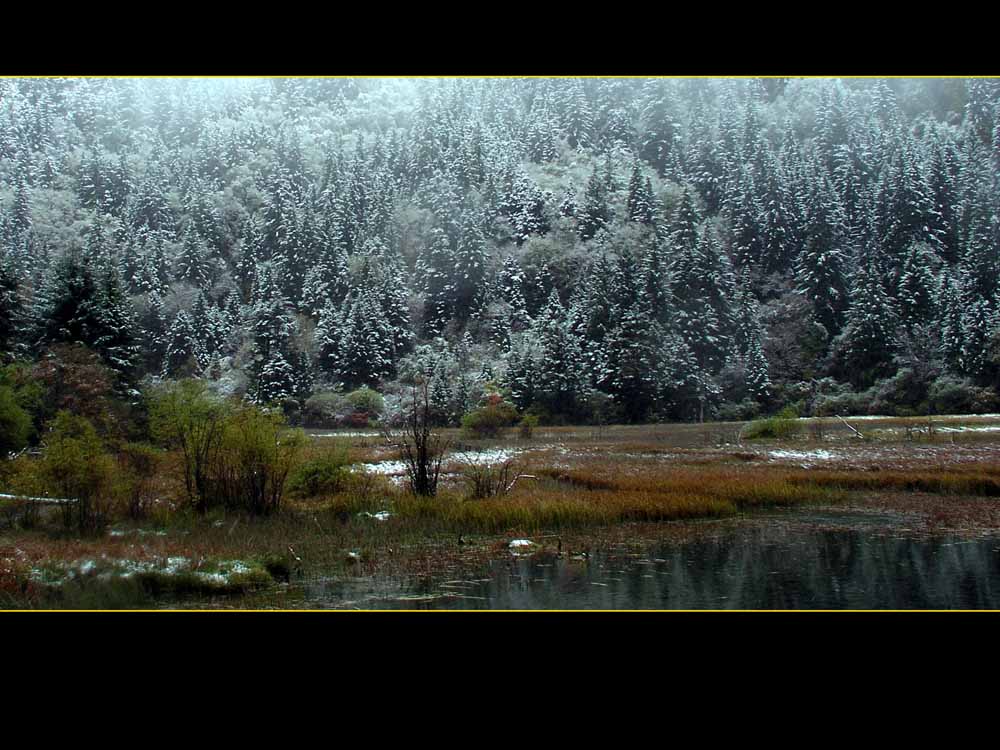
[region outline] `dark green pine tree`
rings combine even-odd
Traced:
[[[604,349],[605,353],[604,370],[600,375],[600,383],[622,408],[626,420],[632,423],[646,420],[654,406],[659,383],[659,328],[652,320],[652,311],[646,301],[641,298],[638,302],[622,312],[618,324],[606,338]]]
[[[584,192],[583,201],[578,211],[578,221],[577,228],[580,238],[586,241],[592,239],[598,232],[609,224],[611,217],[611,213],[603,180],[595,165]]]
[[[562,128],[566,135],[567,142],[570,148],[574,149],[590,147],[593,139],[594,117],[592,108],[580,79],[569,79],[563,83],[561,93],[559,97]]]
[[[280,266],[269,263],[261,265],[246,318],[252,345],[252,362],[249,368],[250,381],[256,385],[265,365],[273,359],[274,352],[279,351],[286,362],[294,366],[300,363],[301,358],[293,351],[293,340],[299,332],[289,301],[283,295],[280,280]]]
[[[982,143],[990,143],[993,132],[995,107],[1000,101],[1000,88],[995,80],[983,78],[967,78],[966,121],[971,130]]]
[[[848,94],[839,80],[834,80],[824,87],[816,111],[816,142],[818,155],[829,173],[833,173],[836,166],[836,152],[838,147],[847,143],[849,132],[849,114],[844,100]]]
[[[748,269],[744,268],[738,272],[734,289],[733,308],[735,323],[733,331],[733,348],[738,355],[745,356],[749,350],[752,338],[757,327],[759,303],[753,292]]]
[[[331,377],[336,378],[338,374],[341,334],[344,324],[342,311],[349,310],[349,302],[345,300],[338,303],[329,298],[320,312],[318,324],[314,332],[317,354],[317,363],[319,370]]]
[[[603,366],[604,355],[603,344],[605,337],[616,325],[619,312],[619,301],[622,295],[619,285],[620,280],[618,259],[602,253],[592,260],[582,284],[577,287],[572,304],[572,329],[582,337],[583,353],[586,370],[596,379]],[[546,305],[551,315],[558,311],[552,305],[552,295],[559,296],[554,288]]]
[[[930,228],[933,235],[937,238],[943,258],[949,263],[957,262],[959,255],[959,244],[956,185],[958,171],[957,158],[952,144],[943,138],[931,144],[931,156],[929,170],[928,185],[932,207]]]
[[[441,333],[453,314],[455,294],[453,271],[455,267],[454,254],[448,237],[442,229],[436,228],[432,231],[428,245],[422,250],[418,262],[418,272],[425,294],[424,319],[423,327],[425,336],[432,337]]]
[[[659,79],[650,79],[643,84],[641,98],[639,124],[640,138],[640,157],[657,169],[662,177],[673,153],[678,147],[680,139],[680,126],[673,108],[675,104],[666,87],[670,83]]]
[[[210,358],[217,354],[222,345],[224,336],[217,318],[217,308],[210,303],[204,291],[200,291],[192,308],[190,315],[196,339],[201,342],[204,353]]]
[[[638,288],[638,296],[646,301],[651,315],[651,320],[665,326],[671,322],[675,303],[672,279],[664,242],[654,235],[645,243],[639,263],[640,273]]]
[[[509,307],[508,319],[511,333],[515,333],[525,330],[531,323],[524,294],[525,277],[517,260],[513,255],[509,254],[505,257],[497,283],[499,295]]]
[[[109,263],[102,271],[98,281],[98,291],[97,298],[100,332],[93,342],[93,347],[111,370],[119,376],[119,385],[123,386],[134,379],[138,367],[140,355],[137,325],[133,308],[117,267]]]
[[[762,183],[764,191],[760,201],[761,213],[757,221],[761,235],[762,267],[766,273],[782,273],[794,263],[800,240],[796,233],[797,219],[794,199],[787,188],[788,182],[773,154],[768,149]]]
[[[732,204],[728,210],[732,238],[731,243],[733,260],[737,267],[753,269],[757,268],[762,260],[763,250],[760,231],[758,223],[762,210],[755,197],[752,174],[744,168],[741,175]]]
[[[895,297],[898,301],[901,322],[906,331],[912,333],[914,328],[925,324],[935,319],[937,315],[935,293],[935,283],[933,270],[937,257],[928,247],[915,242],[904,260]]]
[[[12,240],[17,241],[23,239],[32,228],[32,216],[31,203],[25,170],[19,168],[16,173],[16,181],[14,191],[14,198],[11,222],[13,233]]]
[[[763,336],[758,327],[750,337],[747,351],[743,358],[744,380],[748,392],[756,401],[764,401],[769,397],[771,383],[769,373],[769,365],[763,350],[762,343]]]
[[[346,301],[341,313],[339,330],[332,332],[336,339],[321,346],[321,351],[327,351],[334,361],[333,367],[340,381],[350,388],[366,385],[375,387],[381,379],[389,375],[392,365],[391,360],[392,332],[385,320],[381,317],[377,303],[370,294],[362,292],[354,300]]]
[[[730,306],[735,280],[727,258],[721,251],[711,229],[706,226],[700,233],[697,244],[693,248],[689,246],[677,256],[673,270],[674,295],[677,300],[677,324],[701,369],[716,374],[725,361],[732,342],[733,316]]]
[[[628,188],[627,207],[627,220],[647,225],[655,224],[655,198],[652,192],[651,182],[648,176],[643,180],[638,159],[634,165]]]
[[[166,350],[168,326],[162,298],[155,290],[148,294],[146,304],[137,322],[139,337],[143,343],[141,348],[142,364],[146,372],[152,373],[161,371]]]
[[[36,322],[36,339],[40,345],[60,343],[79,343],[92,347],[97,338],[102,335],[102,323],[99,304],[99,288],[91,266],[84,262],[80,254],[75,252],[68,252],[57,260],[43,288],[37,298],[33,316]]]
[[[988,300],[993,299],[998,290],[998,274],[1000,274],[1000,224],[983,216],[977,216],[975,222],[970,229],[960,264],[960,269],[967,302],[980,298]]]
[[[936,219],[932,194],[920,171],[914,150],[906,147],[897,150],[886,173],[883,194],[882,244],[893,265],[897,268],[913,242],[924,242],[939,247],[939,238],[929,229]]]
[[[404,272],[398,258],[384,261],[373,278],[372,285],[381,316],[390,331],[390,374],[395,372],[395,365],[399,358],[412,348],[414,340],[407,288],[401,281],[404,277]]]
[[[0,361],[11,358],[15,353],[25,325],[25,308],[19,289],[19,284],[8,258],[0,253]]]
[[[460,321],[466,321],[471,313],[481,305],[485,291],[487,255],[485,238],[474,215],[467,213],[463,218],[460,236],[453,256],[452,279],[454,316]]]
[[[989,343],[998,326],[998,315],[989,302],[981,297],[965,305],[962,318],[962,342],[959,363],[961,371],[974,379],[985,382],[991,373]]]
[[[678,255],[694,252],[699,240],[699,233],[698,228],[700,220],[689,191],[685,190],[682,196],[681,202],[674,219],[670,225],[668,231],[672,253]]]
[[[952,274],[946,265],[942,270],[937,291],[938,327],[940,331],[940,354],[951,371],[959,373],[964,341],[963,321],[965,308],[965,295],[958,280]]]
[[[509,350],[504,357],[505,367],[501,384],[508,389],[511,395],[511,401],[522,411],[532,406],[538,398],[538,378],[543,365],[541,346],[537,337],[532,331],[526,331],[511,337]],[[491,375],[480,379],[486,382],[493,379]]]
[[[352,291],[352,281],[346,253],[338,250],[323,258],[306,272],[304,279],[301,300],[302,308],[317,318],[329,299],[339,305]]]

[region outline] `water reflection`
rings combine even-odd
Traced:
[[[326,606],[346,596],[362,608],[639,609],[1000,609],[1000,539],[912,538],[879,534],[863,529],[817,529],[807,526],[761,524],[730,527],[682,544],[659,543],[648,548],[643,554],[626,556],[595,550],[586,561],[548,554],[492,561],[484,575],[472,580],[430,583],[426,581],[405,591],[368,590],[312,590],[306,599],[326,599]]]

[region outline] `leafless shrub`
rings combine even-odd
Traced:
[[[470,457],[462,461],[462,473],[468,485],[471,497],[475,499],[482,499],[505,494],[506,489],[517,475],[517,470],[511,459],[501,462],[491,461],[484,459],[479,460]]]
[[[433,417],[430,405],[428,384],[425,380],[412,386],[410,401],[403,406],[402,429],[383,428],[383,436],[388,444],[397,450],[406,466],[411,491],[417,496],[432,496],[436,494],[443,457],[451,442],[431,430]]]

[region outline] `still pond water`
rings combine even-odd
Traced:
[[[375,581],[363,579],[306,583],[289,594],[298,601],[283,606],[393,609],[1000,609],[1000,536],[972,539],[946,536],[918,537],[877,521],[842,523],[846,519],[800,517],[793,521],[761,518],[753,521],[706,523],[687,542],[652,542],[641,551],[619,549],[591,550],[587,557],[546,553],[494,560],[474,576],[455,581]]]

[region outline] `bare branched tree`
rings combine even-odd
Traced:
[[[403,426],[399,429],[383,428],[383,436],[389,445],[399,450],[406,465],[409,482],[412,492],[419,496],[434,496],[436,492],[444,455],[450,446],[450,441],[431,430],[432,419],[427,380],[412,385],[410,402],[405,404]]]

